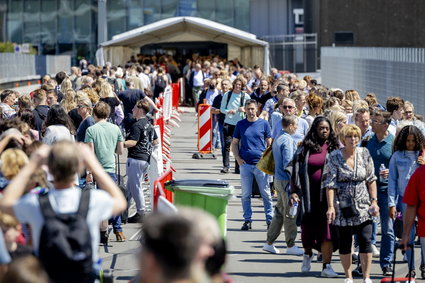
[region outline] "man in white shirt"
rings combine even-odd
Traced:
[[[52,146],[42,145],[37,151],[33,153],[28,164],[22,168],[18,174],[7,187],[4,192],[4,196],[0,201],[0,211],[16,216],[21,223],[27,223],[31,225],[34,253],[39,255],[40,238],[45,220],[42,213],[38,195],[30,193],[23,196],[32,175],[38,168],[47,163],[50,173],[54,178],[53,183],[54,189],[48,191],[48,198],[52,208],[57,215],[74,214],[78,211],[82,190],[74,186],[74,176],[79,171],[82,161],[85,167],[93,173],[103,190],[91,190],[88,214],[86,219],[91,239],[91,249],[93,264],[93,271],[99,271],[98,261],[99,225],[101,221],[109,219],[111,215],[117,215],[127,208],[127,203],[120,190],[100,165],[91,149],[86,145],[78,145],[69,141],[61,141]],[[60,255],[57,261],[61,261]]]
[[[192,88],[192,92],[193,100],[195,104],[199,100],[199,96],[202,88],[204,84],[204,81],[205,75],[201,68],[201,64],[196,64],[194,69],[191,74],[189,81],[189,83]]]

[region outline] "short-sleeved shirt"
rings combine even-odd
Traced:
[[[418,207],[417,213],[418,221],[418,228],[417,232],[419,237],[425,237],[425,205],[423,205],[425,201],[425,166],[420,166],[411,177],[407,185],[405,192],[404,191],[403,203],[409,205]]]
[[[104,191],[100,190],[92,190],[90,196],[89,211],[86,219],[91,237],[91,241],[94,265],[98,260],[98,250],[100,222],[103,220],[109,219],[112,213],[113,203],[114,202],[110,195]],[[34,253],[38,254],[39,243],[44,220],[39,203],[39,198],[37,194],[28,193],[21,198],[14,206],[14,212],[20,223],[27,223],[31,225]],[[81,189],[77,188],[67,188],[69,189],[54,190],[56,189],[50,190],[48,196],[53,209],[57,213],[61,214],[76,213],[79,206],[81,194]]]
[[[387,137],[383,141],[379,141],[375,134],[371,137],[367,144],[367,148],[369,151],[374,163],[375,173],[376,176],[379,176],[380,166],[382,164],[384,164],[386,168],[389,168],[389,164],[392,153],[392,146],[394,138],[393,134],[388,133]],[[382,192],[386,192],[388,188],[388,181],[382,182],[378,177],[377,184],[377,190]]]
[[[124,117],[127,118],[131,118],[132,116],[132,111],[134,107],[137,102],[138,101],[145,98],[146,97],[145,93],[141,90],[137,89],[128,89],[118,94],[118,98],[120,99],[123,104],[124,110]]]
[[[349,167],[342,155],[341,149],[335,150],[328,154],[323,172],[321,185],[322,189],[330,188],[335,190],[334,203],[336,211],[336,217],[334,221],[334,225],[339,226],[356,226],[372,218],[368,211],[371,204],[370,197],[367,184],[376,181],[373,162],[368,150],[364,147],[356,148],[355,155],[354,168]],[[344,201],[354,203],[355,207],[360,216],[346,218],[342,215],[340,205]]]
[[[135,146],[128,148],[128,157],[131,158],[145,161],[149,162],[153,147],[153,141],[158,138],[155,129],[146,117],[138,120],[131,127],[129,137],[128,135],[127,140],[133,140],[138,142]]]
[[[93,143],[96,156],[106,172],[115,173],[115,158],[114,154],[116,150],[117,143],[124,141],[123,136],[119,127],[111,123],[104,121],[95,124],[87,129],[85,138],[84,143]]]
[[[242,159],[248,164],[253,165],[257,164],[260,159],[262,154],[266,148],[266,139],[271,137],[271,132],[270,127],[268,122],[262,119],[258,119],[254,122],[250,122],[246,119],[239,121],[236,125],[233,137],[240,140],[241,147],[240,145],[239,153]]]
[[[292,160],[296,150],[296,144],[292,138],[288,133],[284,131],[283,134],[274,140],[272,148],[273,152],[273,156],[275,163],[275,169],[274,173],[277,180],[289,180],[290,178],[289,174],[284,170],[290,162]]]
[[[306,120],[302,119],[304,118],[297,117],[298,125],[296,132],[292,135],[291,135],[294,140],[297,144],[301,142],[307,134],[309,129],[309,126]],[[274,116],[273,120],[275,121],[273,127],[272,134],[272,138],[274,139],[281,135],[283,133],[282,122],[282,117],[284,117],[279,113],[274,111],[273,116]],[[279,117],[276,120],[275,117]]]
[[[84,142],[87,129],[95,124],[95,121],[93,117],[91,116],[90,116],[83,120],[77,130],[76,138],[78,142]]]

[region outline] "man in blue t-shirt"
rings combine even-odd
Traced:
[[[271,143],[271,132],[269,124],[266,120],[261,119],[257,117],[258,106],[256,100],[250,99],[245,103],[244,110],[246,114],[246,118],[237,122],[234,132],[231,146],[233,154],[240,167],[240,174],[242,194],[242,203],[244,222],[241,230],[247,230],[251,229],[252,216],[251,199],[253,179],[256,179],[263,201],[267,225],[271,224],[272,216],[272,202],[268,180],[268,175],[258,169],[256,165],[260,159],[263,152]]]

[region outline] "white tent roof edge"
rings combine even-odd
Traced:
[[[215,31],[223,34],[232,36],[239,39],[247,41],[257,45],[264,46],[268,46],[268,42],[261,40],[257,39],[255,35],[232,27],[212,21],[205,19],[194,17],[174,17],[155,22],[117,35],[113,36],[111,40],[99,44],[104,47],[115,45],[119,45],[120,43],[130,39],[135,38],[144,34],[148,34],[165,28],[172,25],[184,22],[197,26]]]

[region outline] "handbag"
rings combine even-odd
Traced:
[[[359,216],[360,214],[356,207],[355,206],[354,200],[356,196],[356,191],[354,188],[352,198],[349,198],[345,200],[339,200],[339,207],[342,214],[345,219]],[[356,153],[355,166],[354,179],[356,179],[357,175],[357,151]],[[349,186],[349,188],[352,184],[352,181],[350,179]]]
[[[257,168],[261,171],[269,175],[274,175],[275,164],[274,161],[272,149],[272,143],[263,153],[259,161],[256,165]]]
[[[398,215],[394,221],[393,230],[394,228],[394,234],[397,238],[401,239],[402,238],[403,230],[403,218],[401,213],[400,212],[396,214]]]

